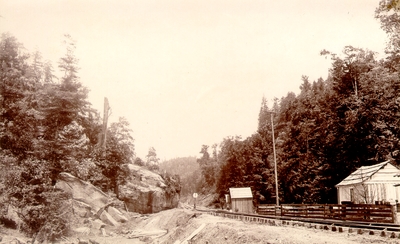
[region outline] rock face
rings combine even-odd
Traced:
[[[96,187],[89,183],[81,180],[74,176],[68,173],[62,173],[59,174],[59,179],[56,184],[56,188],[62,189],[66,192],[70,193],[75,202],[74,207],[82,208],[86,209],[89,207],[93,210],[95,215],[98,211],[109,203],[112,202],[112,198]]]
[[[129,221],[128,220],[121,211],[111,206],[116,204],[115,200],[96,187],[89,183],[81,180],[74,176],[68,173],[60,173],[59,178],[56,184],[56,188],[62,189],[66,192],[70,193],[72,197],[71,202],[73,214],[77,217],[87,220],[92,223],[91,227],[98,230],[106,225],[117,226],[121,223]],[[75,228],[76,233],[80,231],[84,227]]]
[[[160,211],[177,207],[179,200],[179,193],[168,191],[168,187],[162,177],[155,173],[135,165],[128,165],[131,172],[131,179],[126,184],[119,186],[119,198],[124,201],[129,211],[145,214],[146,213],[155,213]]]
[[[102,211],[101,216],[100,214],[100,219],[106,224],[113,226],[119,226],[119,223],[106,211]]]
[[[117,209],[113,207],[109,206],[111,207],[108,207],[107,211],[112,217],[114,219],[118,222],[123,223],[128,222],[128,220],[123,214],[122,212]]]
[[[126,184],[119,186],[119,199],[123,201],[128,211],[142,213],[155,213],[160,211],[177,207],[179,200],[179,194],[172,188],[168,185],[160,175],[138,166],[131,164],[129,167],[131,173],[130,178]],[[55,186],[71,194],[73,199],[72,202],[74,213],[80,217],[99,217],[105,211],[118,222],[126,222],[127,220],[119,210],[109,207],[114,200],[98,188],[87,182],[81,180],[68,173],[60,173],[59,178]],[[125,209],[120,207],[120,209]]]

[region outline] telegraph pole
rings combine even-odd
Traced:
[[[274,167],[275,179],[276,197],[276,205],[279,206],[279,201],[278,184],[277,169],[276,154],[275,143],[274,132],[273,115],[275,113],[271,112],[270,111],[271,116],[271,120],[272,134],[273,150],[274,158]]]

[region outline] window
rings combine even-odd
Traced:
[[[353,202],[354,202],[355,199],[354,190],[353,188],[350,188],[350,201]]]

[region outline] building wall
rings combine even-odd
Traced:
[[[347,202],[354,201],[355,203],[355,199],[352,199],[352,190],[350,189],[354,189],[354,186],[341,186],[337,188],[338,192],[338,204],[340,204],[345,201]],[[354,191],[353,192],[354,194]]]
[[[342,201],[351,201],[355,203],[364,203],[373,204],[377,201],[388,201],[393,202],[399,198],[398,190],[393,186],[393,183],[364,183],[366,184],[361,184],[345,186],[338,186],[338,201],[339,205]]]
[[[253,205],[252,198],[245,198],[241,199],[232,199],[232,210],[233,212],[248,213],[253,213]]]
[[[377,183],[378,182],[382,183],[387,182],[399,182],[400,178],[399,177],[395,177],[393,176],[399,173],[399,169],[396,168],[396,167],[389,163],[374,174],[368,181]]]

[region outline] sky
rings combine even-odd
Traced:
[[[272,99],[286,96],[289,91],[298,94],[302,76],[307,75],[311,81],[327,78],[331,60],[319,54],[324,49],[340,55],[344,47],[349,45],[374,51],[383,56],[387,38],[378,21],[373,16],[379,0],[205,0],[120,0],[116,1],[94,0],[40,0],[34,1],[10,0],[0,0],[0,33],[8,32],[17,38],[29,52],[40,51],[45,60],[50,60],[56,69],[58,61],[66,52],[62,43],[64,34],[69,34],[76,42],[80,81],[90,90],[89,99],[95,109],[102,113],[104,96],[108,98],[112,111],[110,122],[118,121],[118,117],[124,117],[129,121],[135,143],[136,155],[144,159],[150,147],[154,147],[160,160],[189,156],[198,156],[202,145],[220,144],[227,136],[240,136],[245,139],[257,130],[258,116],[263,95],[272,104]]]

